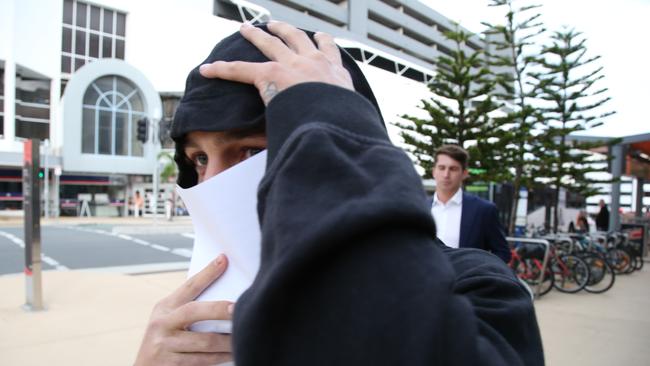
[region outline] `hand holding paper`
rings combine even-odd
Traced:
[[[224,253],[228,257],[229,265],[223,276],[204,291],[196,300],[203,301],[226,300],[236,302],[241,293],[250,286],[259,268],[261,245],[260,229],[257,214],[257,188],[264,174],[266,162],[266,150],[226,170],[204,182],[188,189],[177,187],[177,191],[183,200],[191,216],[195,233],[194,247],[188,275],[192,276],[203,268],[220,253]],[[231,333],[231,322],[214,320],[195,323],[191,329],[195,331],[206,332]]]

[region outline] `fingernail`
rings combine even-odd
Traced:
[[[229,314],[233,314],[234,313],[235,303],[232,303],[228,305],[227,310]]]
[[[241,26],[243,28],[248,28],[252,26],[250,22],[243,22]]]
[[[224,254],[220,254],[215,260],[214,263],[216,266],[220,266],[224,261]]]
[[[200,65],[199,69],[201,73],[202,72],[206,71],[206,69],[211,65],[209,64],[203,64],[204,65]]]

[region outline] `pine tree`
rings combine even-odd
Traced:
[[[536,13],[528,15],[541,5],[532,5],[515,8],[513,0],[491,0],[489,6],[506,8],[505,25],[482,24],[488,27],[484,33],[491,50],[487,53],[499,88],[494,95],[502,100],[510,101],[513,110],[497,122],[509,127],[500,142],[503,147],[501,164],[511,168],[514,174],[512,203],[508,226],[509,232],[513,234],[515,222],[520,188],[533,186],[535,161],[533,154],[533,148],[536,142],[536,131],[540,116],[534,107],[535,90],[530,84],[530,71],[539,53],[535,40],[545,29],[539,19],[542,14]]]
[[[589,172],[607,172],[607,159],[598,161],[588,150],[598,146],[603,146],[602,142],[591,143],[574,141],[569,142],[567,138],[569,134],[594,128],[602,124],[604,119],[615,112],[603,110],[603,105],[612,98],[604,96],[608,88],[597,88],[598,82],[603,79],[602,68],[593,65],[601,56],[587,57],[586,40],[581,33],[571,29],[564,29],[553,34],[551,38],[551,44],[543,48],[544,59],[540,59],[541,71],[531,74],[537,81],[537,88],[541,92],[538,97],[545,103],[541,110],[544,115],[544,133],[540,135],[540,144],[537,155],[543,163],[538,169],[537,176],[550,181],[555,190],[553,206],[554,212],[553,231],[557,233],[558,223],[558,213],[559,193],[561,187],[586,197],[599,193],[594,184],[607,181],[592,179],[587,176]]]
[[[425,177],[431,174],[433,166],[433,157],[436,149],[445,144],[456,144],[467,149],[470,154],[469,167],[480,169],[481,173],[471,176],[475,180],[489,181],[501,176],[505,170],[497,163],[498,155],[491,148],[499,129],[495,127],[490,113],[498,109],[499,105],[493,101],[491,94],[495,82],[489,78],[490,73],[485,64],[485,56],[482,50],[473,51],[466,46],[473,34],[460,30],[458,24],[455,30],[444,32],[446,38],[453,41],[455,45],[451,57],[441,56],[436,60],[437,74],[428,87],[435,96],[427,100],[423,100],[420,108],[426,112],[429,118],[424,119],[407,115],[401,116],[412,123],[395,123],[403,130],[399,133],[407,146],[407,150],[415,157],[416,163],[423,168]]]

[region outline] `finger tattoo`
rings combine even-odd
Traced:
[[[277,86],[275,82],[271,81],[272,82],[267,83],[266,87],[264,91],[264,95],[265,99],[269,101],[275,96],[279,93],[278,87]]]

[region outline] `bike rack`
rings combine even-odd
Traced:
[[[534,291],[534,297],[539,298],[540,287],[542,286],[543,278],[547,264],[549,253],[550,244],[548,240],[542,239],[527,238],[517,237],[506,237],[506,240],[510,243],[521,243],[538,244],[544,246],[544,256],[542,265],[542,269],[540,272],[540,276],[538,279],[538,283]]]

